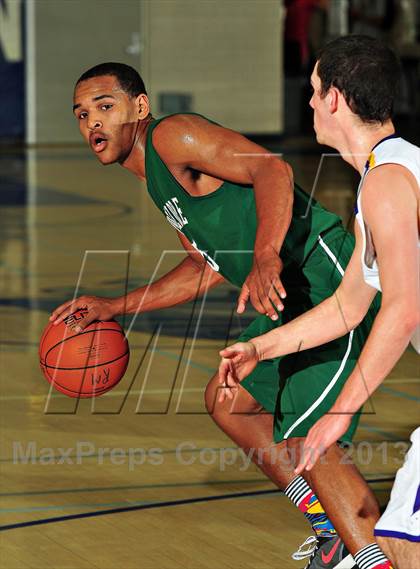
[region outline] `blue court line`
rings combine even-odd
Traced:
[[[22,513],[39,512],[57,510],[62,511],[81,508],[93,509],[106,507],[111,508],[118,508],[128,506],[139,506],[164,503],[166,501],[158,500],[126,500],[118,502],[92,503],[69,504],[65,504],[46,506],[41,506],[13,508],[0,508],[0,514],[13,513]],[[273,489],[274,492],[278,492],[282,498],[284,494],[278,489]],[[4,527],[0,526],[0,530]],[[99,512],[102,510],[96,510]]]
[[[385,431],[369,425],[367,425],[363,423],[359,423],[359,427],[370,432],[377,434],[379,434],[388,440],[396,441],[400,442],[401,438],[388,431]]]
[[[267,483],[270,481],[266,478],[257,478],[255,479],[225,480],[219,480],[200,482],[170,483],[149,484],[137,485],[129,485],[105,487],[69,488],[49,490],[27,491],[20,492],[0,493],[0,497],[34,496],[45,495],[72,494],[96,492],[134,490],[164,489],[175,488],[197,487],[221,485],[240,484],[256,484]],[[369,474],[365,473],[368,482],[372,482],[378,480],[373,476],[378,476],[378,473]],[[387,475],[381,475],[381,480],[385,480]]]
[[[26,527],[56,523],[60,522],[106,515],[152,509],[218,501],[230,499],[256,497],[278,494],[280,496],[285,495],[278,489],[270,489],[256,491],[235,493],[213,496],[198,497],[185,499],[145,503],[91,512],[86,512],[64,516],[60,516],[11,524],[0,526],[0,531],[4,531]],[[388,479],[378,479],[374,481],[370,483],[381,482],[388,482]],[[389,491],[386,489],[379,489],[378,492]]]
[[[0,514],[13,513],[21,513],[40,512],[56,510],[63,511],[80,508],[94,509],[98,508],[107,507],[117,508],[127,506],[127,501],[132,507],[141,506],[145,506],[166,503],[161,501],[141,500],[127,500],[123,501],[117,502],[93,503],[69,504],[36,507],[4,508],[0,509]],[[284,493],[277,489],[269,490],[269,492],[279,493],[279,497],[283,497]],[[389,492],[389,488],[381,488],[379,489],[375,489],[375,492]],[[252,496],[245,496],[245,497],[260,498],[266,497],[266,494],[258,495]],[[383,481],[385,482],[393,483],[393,477],[388,480]],[[239,498],[245,498],[242,496],[236,496]],[[4,527],[0,526],[0,532]]]
[[[12,524],[0,526],[0,531],[4,531],[19,528],[60,522],[99,516],[129,512],[142,510],[168,507],[192,504],[223,500],[235,498],[241,498],[262,495],[280,493],[278,489],[265,490],[250,492],[233,493],[215,496],[200,497],[178,500],[155,502],[147,504],[136,505],[91,512],[87,512],[65,516],[61,516]]]
[[[398,390],[385,386],[380,386],[379,388],[381,392],[387,393],[394,396],[403,398],[414,401],[420,402],[420,397],[413,395],[407,393],[402,391]]]

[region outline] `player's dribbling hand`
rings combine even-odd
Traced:
[[[87,311],[83,319],[80,320],[75,328],[76,333],[82,332],[92,321],[101,320],[105,321],[111,319],[117,314],[114,305],[114,299],[92,296],[82,296],[72,300],[68,301],[57,307],[52,313],[49,319],[52,324],[57,325],[77,310],[82,310]]]
[[[243,285],[238,299],[237,312],[241,314],[245,311],[246,305],[249,299],[257,311],[262,314],[265,314],[273,320],[278,320],[278,315],[275,309],[282,311],[284,307],[283,300],[286,296],[286,292],[281,281],[279,276],[282,270],[283,266],[282,262],[278,254],[273,250],[263,254],[255,255],[252,269]]]
[[[226,398],[233,399],[235,393],[239,382],[249,375],[255,368],[259,360],[259,356],[255,345],[250,342],[239,342],[218,352],[222,357],[219,367],[219,381],[222,387],[220,392],[218,400],[221,404]]]
[[[305,470],[311,470],[320,457],[335,443],[339,440],[349,428],[352,418],[352,414],[341,414],[335,413],[325,415],[316,422],[309,431],[304,442],[299,465],[295,468],[295,474],[300,475]]]

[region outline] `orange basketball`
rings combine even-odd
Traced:
[[[126,370],[129,359],[129,348],[127,340],[121,327],[116,321],[96,321],[87,326],[81,333],[76,333],[73,328],[87,315],[87,310],[81,309],[69,316],[62,322],[57,325],[48,324],[44,331],[40,341],[39,352],[40,365],[46,379],[59,391],[71,397],[80,398],[96,397],[112,389],[122,378]]]

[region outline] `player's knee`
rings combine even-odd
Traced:
[[[238,390],[235,394],[234,399],[226,398],[221,402],[217,401],[220,389],[219,376],[216,374],[209,382],[206,388],[204,397],[206,409],[216,423],[222,426],[235,420],[235,417],[241,417],[258,414],[262,409],[261,405],[244,389],[239,386]]]
[[[206,388],[204,397],[205,401],[205,405],[208,413],[219,426],[222,426],[228,422],[231,408],[232,408],[232,400],[227,398],[222,402],[218,401],[218,397],[220,392],[220,386],[218,374],[216,374],[209,382]]]
[[[215,412],[217,396],[218,388],[219,384],[218,379],[218,374],[216,374],[209,382],[206,387],[204,396],[205,404],[207,411],[211,416]]]

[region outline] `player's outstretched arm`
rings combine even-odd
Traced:
[[[369,398],[395,365],[407,346],[413,333],[420,321],[420,272],[418,246],[418,216],[420,197],[418,187],[405,169],[396,165],[386,165],[374,169],[368,176],[363,189],[362,204],[365,219],[371,231],[377,256],[382,292],[381,307],[357,364],[331,410],[312,427],[307,436],[302,461],[295,472],[300,473],[305,469],[310,470],[322,453],[345,433],[353,416]]]
[[[236,132],[213,124],[201,117],[188,115],[178,115],[160,123],[153,133],[153,142],[159,154],[167,165],[183,170],[189,168],[223,180],[253,186],[255,195],[258,225],[254,250],[254,262],[251,272],[243,286],[238,303],[238,312],[243,312],[249,299],[257,311],[274,319],[278,318],[275,308],[283,310],[283,299],[287,296],[280,277],[282,265],[279,253],[291,221],[293,202],[293,175],[289,165],[262,147],[252,142]]]
[[[211,268],[183,235],[178,233],[182,244],[189,254],[179,265],[155,282],[132,291],[125,296],[114,298],[106,298],[94,296],[82,296],[64,303],[55,309],[50,316],[50,321],[56,325],[79,308],[87,308],[88,314],[80,324],[76,332],[80,332],[94,320],[107,320],[124,313],[137,313],[150,311],[173,306],[187,302],[202,294],[207,290],[224,281],[223,277]]]

